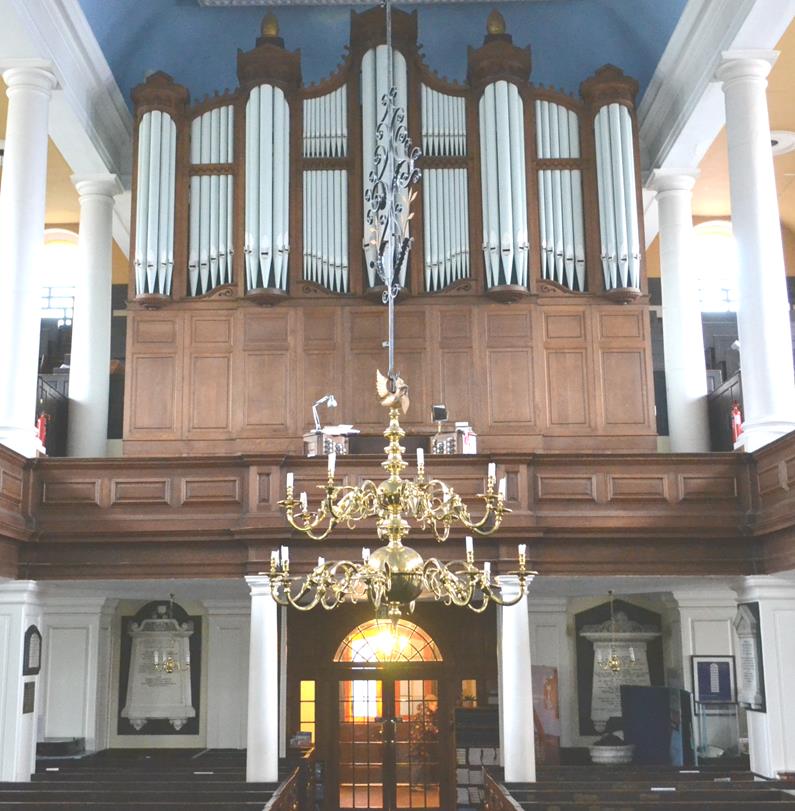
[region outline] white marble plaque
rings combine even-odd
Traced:
[[[150,619],[132,625],[129,632],[133,638],[127,688],[127,701],[122,713],[136,730],[141,730],[149,719],[166,719],[179,731],[188,719],[195,717],[196,713],[192,705],[189,642],[194,630],[191,623],[179,624],[174,618]]]
[[[764,699],[761,680],[760,665],[758,654],[758,644],[759,624],[752,610],[746,604],[740,604],[738,608],[738,612],[733,623],[739,640],[738,695],[739,703],[753,710],[762,710],[764,706]]]

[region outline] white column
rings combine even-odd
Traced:
[[[80,273],[75,295],[75,305],[72,332],[69,397],[68,455],[84,457],[101,457],[106,455],[109,386],[112,274],[112,226],[114,195],[121,193],[122,187],[117,176],[108,174],[71,177],[80,197],[79,254]]]
[[[698,588],[675,590],[673,595],[678,607],[679,650],[671,651],[676,662],[681,665],[682,681],[678,686],[693,693],[692,664],[691,657],[695,655],[735,655],[736,646],[733,623],[737,610],[737,594],[727,586],[710,586],[703,584]],[[714,745],[724,749],[736,747],[738,743],[738,731],[734,716],[709,716],[704,719],[707,740],[700,740],[701,728],[697,722],[694,727],[697,746]]]
[[[43,242],[47,161],[49,100],[57,79],[40,61],[4,70],[3,79],[7,85],[8,105],[2,183],[0,187],[0,345],[3,357],[0,367],[0,443],[26,456],[34,456],[38,443],[34,431],[38,367],[41,288],[38,261]]]
[[[35,675],[23,676],[23,652],[25,631],[33,623],[41,630],[41,611],[38,601],[37,584],[32,581],[12,581],[0,585],[0,781],[26,782],[35,769],[35,753],[38,710],[41,703],[40,696],[36,694],[33,712],[23,712],[24,683],[32,683],[37,694],[40,688],[40,678]]]
[[[670,446],[673,452],[705,452],[710,450],[709,428],[707,406],[707,387],[703,337],[697,280],[693,251],[692,191],[698,172],[685,170],[654,170],[648,185],[657,192],[659,227],[665,364]]]
[[[248,782],[278,782],[279,739],[278,630],[277,605],[271,595],[270,583],[268,576],[247,576],[246,580],[251,590],[251,617],[249,661],[247,748],[246,778]]]
[[[531,657],[528,601],[526,595],[514,606],[499,609],[500,617],[500,631],[498,643],[498,655],[500,694],[500,709],[501,750],[505,782],[534,782],[536,778],[534,716],[531,682]],[[516,576],[502,576],[498,578],[504,598],[511,599],[519,595],[519,584]]]
[[[737,242],[739,255],[739,290],[738,323],[744,406],[744,431],[742,442],[745,450],[752,451],[795,429],[795,380],[793,372],[792,344],[779,213],[771,147],[766,91],[768,74],[777,56],[775,51],[725,51],[716,75],[722,83],[725,96],[733,232]]]
[[[739,601],[744,603],[757,602],[759,607],[759,622],[761,636],[766,708],[765,712],[747,711],[751,771],[773,778],[781,771],[795,771],[795,704],[792,687],[795,670],[795,580],[782,577],[752,576],[746,578],[738,590]]]

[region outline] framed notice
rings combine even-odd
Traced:
[[[736,703],[737,699],[736,691],[734,657],[730,655],[724,656],[703,656],[697,655],[691,657],[693,676],[693,696],[698,710],[698,704],[707,705],[723,705]]]
[[[766,712],[764,676],[759,609],[758,603],[745,603],[739,605],[733,624],[737,635],[739,645],[738,700],[740,705],[753,711]]]
[[[23,659],[23,667],[22,676],[36,675],[40,672],[41,662],[42,636],[38,629],[35,625],[30,625],[27,629],[24,636]]]

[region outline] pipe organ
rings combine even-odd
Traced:
[[[515,46],[498,21],[480,49],[470,49],[467,83],[461,85],[436,76],[423,62],[416,44],[416,17],[395,11],[397,38],[391,56],[382,42],[374,11],[352,16],[351,52],[335,74],[314,87],[301,84],[299,54],[286,50],[276,28],[264,32],[253,51],[238,54],[241,88],[190,107],[185,90],[158,73],[136,89],[137,131],[135,293],[149,305],[221,292],[262,303],[318,295],[365,295],[379,287],[375,269],[377,238],[364,201],[372,182],[378,129],[382,120],[391,67],[406,134],[422,148],[423,188],[406,227],[415,243],[399,279],[411,294],[482,293],[504,301],[539,292],[573,295],[606,295],[624,301],[639,296],[643,288],[634,102],[635,82],[608,66],[582,84],[582,100],[530,84],[530,52]]]
[[[237,53],[238,87],[191,103],[187,89],[160,72],[133,90],[135,117],[128,396],[125,436],[129,448],[155,453],[161,440],[197,441],[209,453],[267,435],[263,450],[301,448],[304,402],[332,391],[353,410],[340,419],[381,433],[381,414],[368,405],[372,369],[380,360],[383,312],[369,304],[383,293],[374,267],[379,238],[368,221],[369,201],[391,64],[401,118],[397,130],[423,151],[415,200],[402,199],[402,227],[414,242],[399,275],[404,288],[398,313],[398,358],[416,404],[406,419],[423,425],[431,402],[459,400],[486,450],[589,447],[640,449],[653,448],[654,422],[635,112],[636,82],[608,65],[583,82],[578,97],[531,83],[531,49],[515,46],[498,13],[491,14],[482,46],[468,49],[465,81],[443,79],[427,66],[417,42],[418,14],[392,11],[393,50],[386,52],[384,10],[351,13],[350,45],[335,72],[315,85],[302,82],[300,52],[288,50],[272,17],[267,17],[253,49]]]

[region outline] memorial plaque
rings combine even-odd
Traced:
[[[754,604],[740,604],[733,623],[739,642],[739,655],[737,699],[740,705],[755,711],[765,712],[765,701],[763,667],[761,651],[761,641],[758,605]]]
[[[30,714],[34,712],[35,708],[35,681],[26,681],[23,686],[23,703],[22,714]]]

